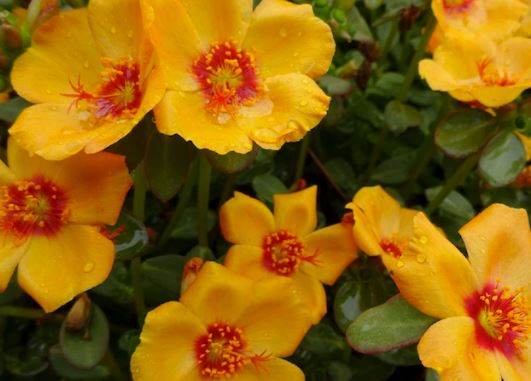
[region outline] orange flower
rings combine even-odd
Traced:
[[[9,168],[0,160],[0,290],[4,291],[18,264],[18,283],[29,294],[48,312],[55,310],[79,294],[103,282],[110,272],[114,258],[114,244],[100,233],[98,225],[116,223],[125,196],[131,184],[124,157],[107,153],[91,155],[79,154],[61,162],[48,162],[36,156],[31,157],[11,139],[8,144]]]
[[[405,251],[412,232],[412,220],[417,211],[409,209],[401,208],[400,204],[395,200],[379,186],[365,187],[358,191],[352,202],[345,206],[353,211],[354,219],[353,232],[356,243],[366,254],[373,256],[381,256],[383,262],[389,270],[402,267],[407,259]]]
[[[262,279],[284,277],[292,278],[307,307],[312,311],[313,322],[317,323],[326,312],[326,296],[322,283],[332,285],[344,270],[357,256],[357,249],[353,240],[350,224],[336,224],[315,231],[317,222],[316,203],[317,186],[313,186],[305,190],[289,194],[279,194],[274,196],[274,214],[263,204],[257,200],[237,192],[220,209],[220,226],[225,239],[235,245],[230,248],[225,258],[225,265],[230,269],[253,279]]]
[[[36,104],[24,110],[9,131],[25,149],[51,160],[61,160],[84,149],[88,153],[98,152],[122,138],[160,101],[164,91],[164,81],[160,70],[155,67],[152,47],[144,33],[138,0],[91,0],[88,9],[80,9],[63,12],[44,23],[33,35],[32,47],[15,62],[12,74],[12,82],[15,89],[21,96]]]
[[[286,142],[298,141],[323,118],[327,111],[330,98],[313,82],[328,70],[335,46],[330,27],[315,16],[310,5],[296,5],[285,0],[262,0],[253,11],[253,0],[141,0],[149,29],[166,75],[169,90],[155,112],[158,128],[165,134],[178,134],[199,148],[205,148],[224,154],[230,151],[245,153],[250,151],[254,142],[263,148],[278,149]]]
[[[309,316],[296,297],[292,282],[288,279],[277,279],[259,282],[254,282],[230,271],[222,266],[210,261],[203,266],[196,279],[182,296],[180,302],[168,302],[148,313],[141,337],[141,342],[130,361],[134,381],[168,380],[181,381],[203,381],[213,379],[232,379],[240,381],[255,380],[277,380],[304,381],[304,376],[300,369],[279,357],[286,357],[293,353],[311,324]]]
[[[531,374],[531,289],[531,235],[527,213],[522,209],[515,209],[496,203],[477,216],[459,231],[467,249],[470,262],[432,225],[423,213],[419,213],[414,217],[413,226],[414,233],[408,248],[409,255],[414,256],[422,255],[425,259],[421,262],[411,261],[393,273],[393,277],[403,296],[413,305],[426,314],[443,319],[429,328],[420,341],[418,351],[424,366],[437,370],[441,377],[441,381],[498,381],[502,378],[507,381],[528,381]]]

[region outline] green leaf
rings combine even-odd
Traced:
[[[361,294],[360,287],[360,282],[357,280],[348,280],[341,285],[336,294],[333,307],[335,321],[339,328],[344,332],[353,321],[362,313],[362,309],[360,305]]]
[[[496,131],[495,120],[491,115],[479,110],[467,110],[454,113],[450,115],[438,125],[436,132],[435,139],[437,144],[447,155],[458,158],[465,157],[474,153],[484,146]]]
[[[353,374],[353,380],[358,381],[381,381],[386,380],[393,374],[395,370],[395,366],[384,362],[375,357],[369,356],[363,356],[353,360],[351,363],[351,367]]]
[[[157,198],[163,201],[168,201],[176,195],[186,179],[193,157],[193,152],[190,145],[177,135],[172,136],[168,136],[158,133],[154,133],[148,145],[145,160],[145,166],[146,176],[151,190]]]
[[[111,273],[104,283],[93,289],[92,291],[107,298],[112,300],[115,304],[123,305],[132,303],[133,299],[133,289],[130,280],[130,274],[122,262],[115,262]]]
[[[50,348],[49,357],[52,365],[55,371],[62,377],[69,380],[91,380],[105,378],[111,375],[110,374],[109,370],[105,367],[101,365],[97,365],[90,369],[83,369],[77,368],[69,363],[65,358],[58,344]]]
[[[184,211],[179,224],[173,231],[171,235],[173,238],[180,239],[196,239],[197,235],[197,207],[188,207]],[[208,215],[208,230],[210,231],[214,226],[216,222],[216,214],[209,210]]]
[[[523,145],[520,139],[510,130],[506,129],[497,134],[489,143],[485,148],[479,161],[479,172],[483,179],[485,179],[490,186],[495,187],[501,187],[509,184],[515,180],[525,167],[526,161],[526,153]]]
[[[435,370],[431,369],[427,369],[426,372],[426,381],[440,381],[440,378],[438,374]]]
[[[241,172],[250,167],[257,157],[260,149],[257,145],[253,145],[253,150],[245,154],[239,154],[234,152],[230,152],[224,155],[220,155],[212,151],[204,150],[205,155],[211,166],[222,173],[231,174]]]
[[[110,228],[111,232],[117,231],[120,234],[114,239],[116,254],[119,259],[123,259],[129,257],[138,253],[145,248],[149,241],[147,230],[144,224],[123,210],[116,224]]]
[[[347,25],[347,31],[350,39],[356,41],[373,41],[374,39],[371,30],[368,25],[366,21],[357,8],[353,7],[347,15],[347,19],[345,24]]]
[[[150,305],[157,305],[170,300],[177,300],[179,297],[182,274],[183,268],[187,261],[187,257],[175,255],[163,255],[145,260],[142,264],[144,283],[146,298]]]
[[[324,88],[327,94],[332,96],[337,95],[345,95],[351,92],[353,87],[351,82],[348,80],[334,76],[330,75],[324,75],[319,81],[320,86]]]
[[[124,351],[131,357],[136,348],[140,342],[140,332],[137,330],[130,330],[122,334],[118,340],[118,344],[120,348]]]
[[[276,177],[270,174],[263,174],[255,177],[252,181],[252,186],[256,193],[257,197],[263,201],[271,203],[275,194],[287,193],[288,191],[287,187]]]
[[[452,191],[444,200],[439,207],[439,211],[440,210],[449,214],[463,219],[468,221],[474,217],[476,213],[471,203],[462,195],[456,191]],[[425,193],[427,198],[430,202],[435,198],[442,188],[442,186],[439,186],[427,189],[426,189]]]
[[[387,104],[385,111],[385,119],[391,131],[398,134],[402,132],[411,127],[420,125],[422,119],[421,115],[417,109],[404,103],[394,100]]]
[[[417,351],[417,345],[413,345],[404,348],[400,348],[394,349],[388,352],[377,354],[376,357],[390,364],[400,366],[407,366],[420,365],[421,363]]]
[[[64,320],[61,327],[59,337],[61,350],[64,355],[66,360],[75,367],[86,369],[92,368],[98,364],[102,359],[107,349],[109,340],[109,327],[106,316],[100,308],[96,305],[92,303],[92,312],[89,324],[86,328],[78,332],[67,332]]]
[[[342,351],[348,348],[347,344],[344,339],[332,326],[328,321],[325,320],[311,328],[304,338],[301,344],[301,348],[305,349],[313,353],[320,355],[330,354],[338,351]]]
[[[351,346],[359,352],[367,354],[374,354],[387,352],[393,349],[405,347],[418,341],[422,335],[437,319],[424,315],[406,302],[402,297],[398,296],[392,298],[384,304],[370,309],[361,314],[348,328],[346,333],[347,339]]]
[[[13,375],[18,376],[25,377],[29,377],[37,375],[43,372],[47,369],[49,365],[47,361],[36,355],[22,356],[22,348],[20,348],[15,350],[11,349],[8,353],[4,354],[5,358],[4,357],[5,366],[6,370]]]
[[[0,120],[2,120],[9,123],[13,123],[24,109],[32,105],[21,97],[15,97],[6,102],[0,104]]]
[[[346,364],[339,362],[335,361],[331,361],[328,367],[328,373],[333,381],[352,381],[352,371],[350,367]]]
[[[371,180],[376,183],[387,184],[398,184],[406,181],[415,156],[410,152],[403,152],[391,156],[391,158],[384,161],[376,167],[371,177]]]

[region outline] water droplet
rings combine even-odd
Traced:
[[[302,37],[302,33],[300,30],[297,34],[297,37]]]
[[[403,261],[399,260],[398,260],[396,264],[397,268],[401,268],[405,266],[403,265],[405,265]]]
[[[89,68],[89,62],[87,61],[85,61],[83,65],[84,68],[87,69]]]
[[[302,83],[306,85],[307,84],[309,84],[309,80],[308,79],[304,79],[303,78]]]
[[[87,273],[91,272],[94,268],[95,266],[94,262],[88,262],[84,265],[83,270],[86,274]]]
[[[293,55],[293,57],[298,57],[299,56],[299,52],[294,52]]]
[[[301,100],[299,103],[300,106],[304,107],[308,105],[308,101],[306,100]]]
[[[487,251],[483,248],[481,249],[480,250],[481,254],[485,254],[486,252]]]
[[[426,244],[428,242],[428,238],[425,236],[421,236],[419,240],[421,242],[419,243]]]
[[[480,238],[483,242],[484,241],[486,240],[486,237],[483,235],[481,235]]]
[[[287,125],[288,129],[293,130],[297,130],[299,128],[299,124],[295,121],[294,120],[290,120]]]
[[[53,111],[57,111],[58,109],[58,107],[56,106],[52,106],[51,109]]]
[[[416,261],[419,263],[425,263],[427,258],[426,259],[426,255],[422,254],[418,254],[416,257]]]
[[[47,93],[45,94],[52,94],[52,91],[48,89],[44,91]]]
[[[280,36],[283,38],[287,37],[287,32],[285,28],[281,28],[279,32]]]
[[[110,30],[112,34],[116,34],[117,32],[116,28],[113,26]]]

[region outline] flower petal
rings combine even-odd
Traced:
[[[158,130],[163,134],[172,135],[177,134],[186,140],[191,141],[197,148],[201,149],[205,148],[216,152],[222,155],[232,151],[239,153],[246,153],[252,150],[252,142],[244,131],[230,121],[225,124],[220,124],[209,115],[205,109],[205,103],[202,93],[198,92],[194,93],[189,92],[173,91],[169,90],[166,94],[159,105],[155,109]]]
[[[440,321],[431,326],[421,339],[418,348],[419,355],[424,366],[437,370],[441,377],[441,381],[465,380],[500,381],[500,375],[494,353],[484,350],[478,346],[476,341],[474,321],[468,317],[451,317]]]
[[[322,282],[328,285],[333,285],[337,279],[349,264],[357,258],[357,248],[353,238],[351,225],[338,223],[318,230],[308,235],[304,238],[305,252],[305,256],[316,256],[316,264],[308,261],[302,261],[301,270]]]
[[[219,213],[220,223],[220,227],[225,240],[232,243],[251,245],[261,247],[264,237],[275,231],[275,221],[271,212],[266,205],[256,199],[243,194],[239,192],[235,192],[233,197],[226,202],[221,208]]]
[[[168,87],[175,90],[196,90],[200,87],[189,70],[201,52],[200,39],[181,1],[173,0],[140,0],[145,20],[146,28],[149,32],[166,78]]]
[[[324,287],[318,280],[307,274],[301,271],[297,271],[292,277],[293,281],[294,281],[296,290],[302,301],[312,316],[312,323],[317,324],[327,312],[326,295]]]
[[[330,99],[314,81],[305,75],[296,73],[273,76],[265,80],[265,84],[268,91],[266,95],[271,101],[273,105],[272,113],[262,116],[244,116],[240,114],[237,121],[239,126],[247,132],[254,142],[263,148],[278,150],[284,143],[298,141],[304,137],[306,133],[316,126],[326,114],[329,105]]]
[[[303,190],[295,192],[283,194],[276,194],[273,196],[274,210],[274,216],[277,230],[285,229],[295,234],[300,240],[315,230],[317,223],[317,186],[312,186]]]
[[[157,379],[162,380],[179,380],[196,368],[196,362],[194,350],[194,346],[197,339],[206,333],[206,328],[183,304],[176,302],[167,302],[148,313],[140,338],[141,342],[136,349],[131,360],[131,368],[135,381],[145,381]]]
[[[527,212],[523,209],[516,209],[500,204],[493,204],[460,229],[460,233],[465,243],[472,266],[478,277],[480,283],[495,282],[499,280],[503,287],[509,287],[516,288],[531,285],[531,234]]]
[[[245,34],[253,9],[253,0],[204,0],[200,1],[194,0],[180,0],[186,10],[195,28],[200,39],[203,50],[207,50],[210,44],[214,42],[225,42],[234,41],[239,42]]]
[[[287,361],[282,359],[274,358],[259,364],[262,369],[263,367],[263,371],[257,372],[258,381],[304,381],[305,377],[303,373],[300,368],[293,364]]]
[[[102,68],[98,51],[88,25],[86,8],[77,10],[65,11],[49,20],[36,30],[33,36],[32,46],[21,56],[16,60],[11,74],[11,78],[14,89],[23,97],[33,103],[62,103],[68,105],[72,102],[72,99],[61,94],[68,94],[73,92],[70,81],[74,83],[79,79],[90,89],[99,82]]]
[[[234,245],[229,248],[224,260],[224,264],[228,269],[251,279],[256,280],[272,277],[276,277],[276,274],[267,270],[267,269],[263,264],[263,256],[262,249],[256,246],[244,245]]]
[[[477,289],[477,280],[468,261],[443,235],[428,219],[424,214],[419,212],[415,217],[413,223],[414,234],[410,241],[407,249],[401,259],[401,264],[394,266],[391,274],[401,293],[407,301],[426,314],[432,316],[442,318],[459,315],[467,315],[463,300]]]
[[[142,24],[142,18],[139,1],[121,0],[91,0],[88,6],[88,14],[89,24],[95,40],[101,50],[103,56],[113,59],[122,59],[126,57],[137,58],[140,54],[140,50],[141,44],[146,38]]]
[[[503,379],[505,381],[531,381],[531,349],[530,342],[528,342],[527,345],[526,353],[523,354],[522,358],[515,356],[513,358],[509,359],[499,352],[497,354],[498,365]]]
[[[298,72],[313,78],[319,78],[328,71],[335,49],[335,44],[330,27],[325,22],[313,15],[312,6],[307,4],[297,5],[284,0],[262,0],[256,9],[244,42],[244,49],[256,51],[256,55],[262,76],[266,78],[277,75]],[[289,65],[286,64],[286,57],[289,57]]]
[[[16,181],[16,176],[4,162],[0,160],[0,186],[8,184]]]
[[[26,252],[28,247],[28,243],[27,239],[24,243],[16,243],[13,238],[0,232],[0,292],[3,292],[7,287],[16,267]]]
[[[65,304],[79,294],[102,283],[107,277],[111,270],[114,258],[114,246],[112,242],[99,233],[98,228],[79,225],[66,225],[54,237],[35,236],[31,237],[27,253],[20,262],[18,269],[18,281],[21,287],[37,301],[46,312],[51,312]]]
[[[231,325],[238,320],[253,298],[252,287],[253,289],[253,281],[238,274],[214,262],[207,262],[202,267],[197,277],[181,297],[181,302],[192,312],[206,325],[219,321],[223,321]]]
[[[279,357],[286,357],[294,353],[306,333],[312,324],[310,315],[301,302],[299,298],[293,296],[295,292],[293,280],[279,276],[274,278],[266,279],[255,283],[253,290],[253,297],[248,307],[236,323],[244,332],[244,336],[252,348],[252,352],[258,354],[264,353]]]

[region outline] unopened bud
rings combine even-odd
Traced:
[[[2,24],[1,29],[5,45],[8,49],[13,50],[20,49],[22,46],[22,38],[19,30],[15,27],[11,25],[7,24]]]
[[[84,294],[80,295],[66,316],[65,325],[67,331],[72,332],[77,332],[86,329],[91,318],[92,303],[86,293],[82,293]]]
[[[204,263],[203,259],[199,257],[192,257],[185,265],[183,271],[182,279],[181,284],[181,294],[183,294],[195,280]]]

